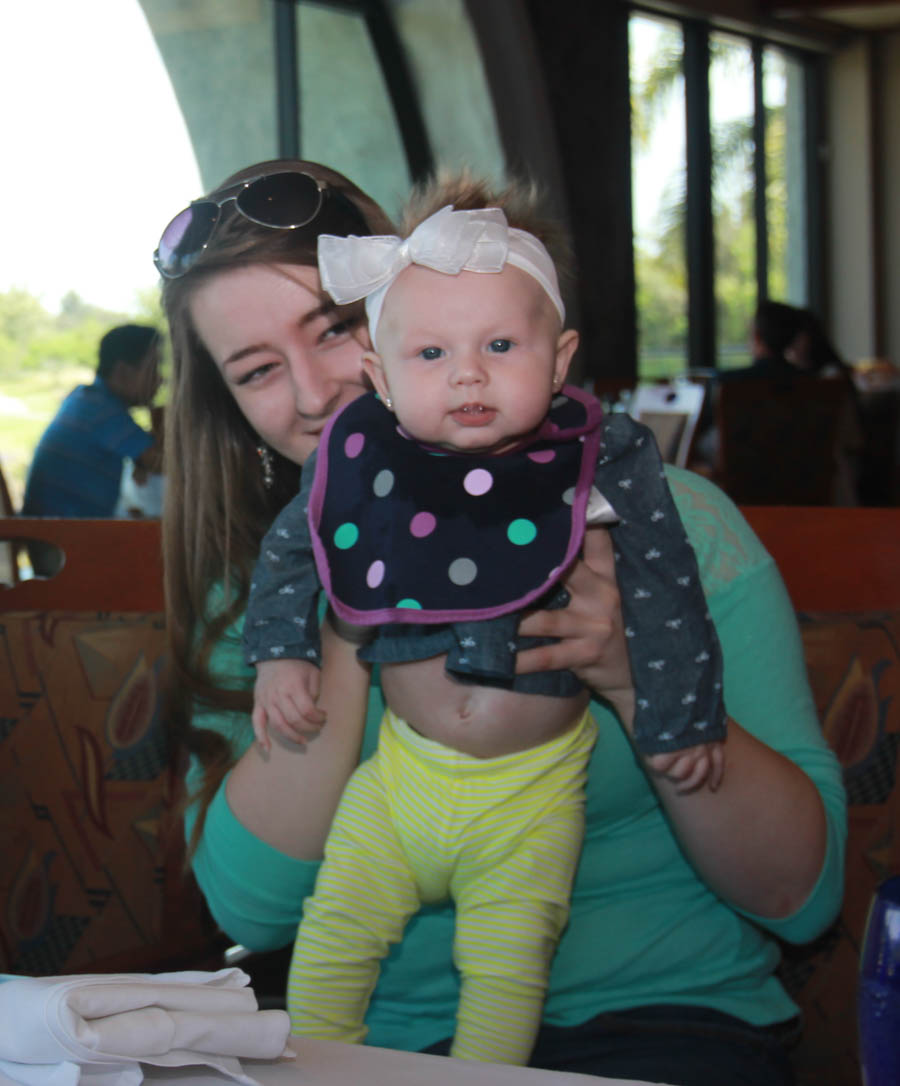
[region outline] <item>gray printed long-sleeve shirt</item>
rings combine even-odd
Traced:
[[[679,749],[725,736],[725,716],[721,692],[721,652],[707,610],[694,555],[670,495],[654,440],[647,429],[623,414],[603,418],[600,451],[593,470],[594,486],[610,498],[620,519],[612,526],[617,575],[636,694],[635,741],[646,754]],[[315,553],[308,513],[315,479],[327,509],[330,484],[346,501],[349,490],[357,490],[359,504],[376,503],[390,474],[392,505],[385,504],[385,518],[390,525],[413,523],[403,499],[403,480],[421,451],[423,473],[435,471],[434,450],[422,449],[396,432],[393,416],[381,427],[383,407],[374,397],[361,397],[338,415],[323,438],[327,472],[314,454],[304,466],[298,495],[284,508],[265,537],[255,572],[244,630],[245,654],[250,663],[282,657],[322,662],[317,612],[322,585],[315,561],[334,594],[337,562],[358,543],[331,545],[327,558]],[[459,680],[499,685],[523,692],[567,696],[580,690],[581,682],[568,670],[515,676],[515,652],[538,641],[517,636],[520,612],[514,610],[496,617],[452,622],[387,622],[374,626],[374,638],[359,650],[362,659],[386,664],[447,654],[446,668]],[[531,447],[521,467],[528,472],[526,490],[540,487],[542,459]],[[471,477],[473,457],[440,458],[441,471],[453,473],[455,459]],[[384,553],[402,568],[405,531],[399,531],[399,541]],[[536,601],[539,606],[565,605],[557,585]],[[510,522],[501,493],[492,502],[499,524]],[[348,525],[342,510],[328,531],[328,544]],[[352,561],[370,571],[375,564],[366,550]],[[512,564],[490,544],[489,555],[504,569]],[[365,456],[356,451],[351,439],[365,433]],[[318,540],[323,540],[324,513],[318,521]],[[467,551],[481,560],[474,539]],[[437,482],[424,492],[433,496]]]

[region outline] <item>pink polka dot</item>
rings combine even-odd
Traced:
[[[385,566],[384,562],[380,560],[376,560],[370,566],[367,572],[366,579],[367,585],[371,588],[376,588],[382,583],[385,573]]]
[[[551,449],[547,449],[528,453],[528,458],[537,463],[547,463],[552,461],[556,455],[555,450]]]
[[[420,512],[413,516],[410,522],[410,531],[413,536],[417,538],[423,538],[429,535],[434,531],[436,524],[436,520],[433,514],[426,512]]]
[[[355,432],[347,437],[344,447],[345,455],[350,459],[356,458],[362,452],[365,442],[365,437],[363,433],[359,432]]]
[[[471,495],[476,496],[480,496],[488,492],[491,488],[493,484],[493,477],[491,473],[485,469],[479,468],[471,470],[465,477],[463,483],[465,490]]]

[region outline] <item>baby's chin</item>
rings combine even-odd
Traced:
[[[519,435],[512,437],[501,437],[489,440],[478,440],[473,434],[471,437],[453,441],[425,442],[445,452],[478,455],[500,455],[511,451],[523,443],[524,439]]]

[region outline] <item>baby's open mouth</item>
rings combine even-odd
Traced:
[[[496,418],[496,410],[479,403],[463,404],[452,412],[457,421],[464,425],[483,425]]]

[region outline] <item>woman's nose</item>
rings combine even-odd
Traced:
[[[331,373],[305,358],[298,358],[291,361],[291,371],[296,409],[299,415],[312,418],[318,418],[330,414],[336,406],[340,396],[341,384]]]

